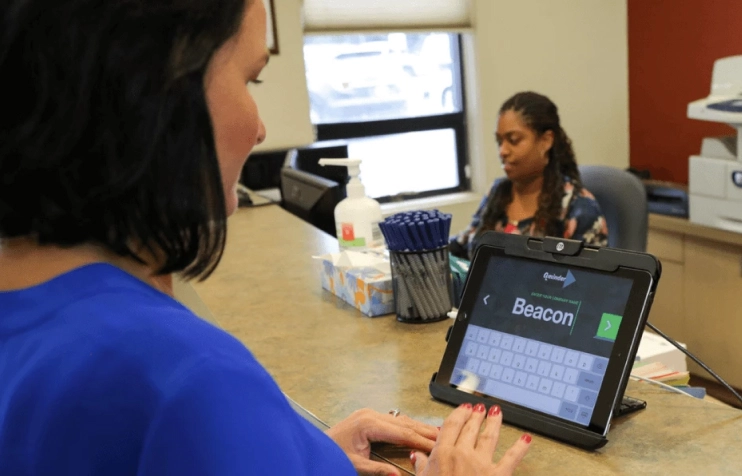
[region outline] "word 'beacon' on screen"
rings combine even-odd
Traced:
[[[518,297],[515,301],[512,311],[512,315],[522,315],[536,319],[563,325],[567,326],[571,326],[574,318],[574,313],[537,306],[528,303],[525,299]]]

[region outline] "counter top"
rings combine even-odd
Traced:
[[[326,422],[334,424],[358,408],[369,407],[384,412],[395,407],[410,416],[439,426],[452,407],[431,399],[427,384],[440,363],[449,321],[426,324],[408,324],[397,322],[393,315],[369,318],[323,289],[319,281],[320,265],[311,256],[336,251],[337,241],[276,206],[240,210],[230,219],[227,248],[216,272],[207,281],[193,285],[222,327],[242,341],[268,370],[287,395]],[[742,412],[726,406],[683,396],[646,383],[630,382],[626,394],[648,400],[648,409],[614,420],[607,446],[595,452],[586,452],[535,434],[531,450],[520,467],[519,474],[742,474]],[[501,439],[504,448],[520,436],[523,430],[505,425]],[[407,469],[412,469],[405,454],[394,460]]]

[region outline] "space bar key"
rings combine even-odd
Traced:
[[[544,412],[554,414],[558,413],[561,405],[561,400],[552,397],[527,390],[519,387],[488,379],[484,389],[484,393],[493,397],[535,409]]]

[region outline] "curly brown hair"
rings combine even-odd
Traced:
[[[581,180],[571,142],[560,124],[557,106],[547,97],[534,92],[519,92],[502,104],[499,114],[511,110],[518,113],[525,124],[539,136],[549,130],[554,132],[554,142],[548,153],[548,162],[543,173],[544,178],[537,211],[534,217],[535,232],[547,236],[561,236],[563,226],[560,215],[562,210],[562,199],[564,191],[564,181],[567,177],[575,187],[575,194],[582,188]],[[512,182],[506,178],[501,181],[490,200],[482,217],[482,229],[493,229],[496,223],[505,220],[507,206],[512,202]]]

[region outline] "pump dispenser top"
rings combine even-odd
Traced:
[[[323,166],[344,166],[348,168],[349,181],[346,187],[347,198],[338,203],[334,212],[338,242],[341,250],[346,249],[360,250],[383,246],[384,242],[379,224],[383,219],[379,203],[375,200],[365,196],[365,188],[360,179],[360,169],[361,159],[348,158],[344,159],[335,159],[321,158],[318,163]]]

